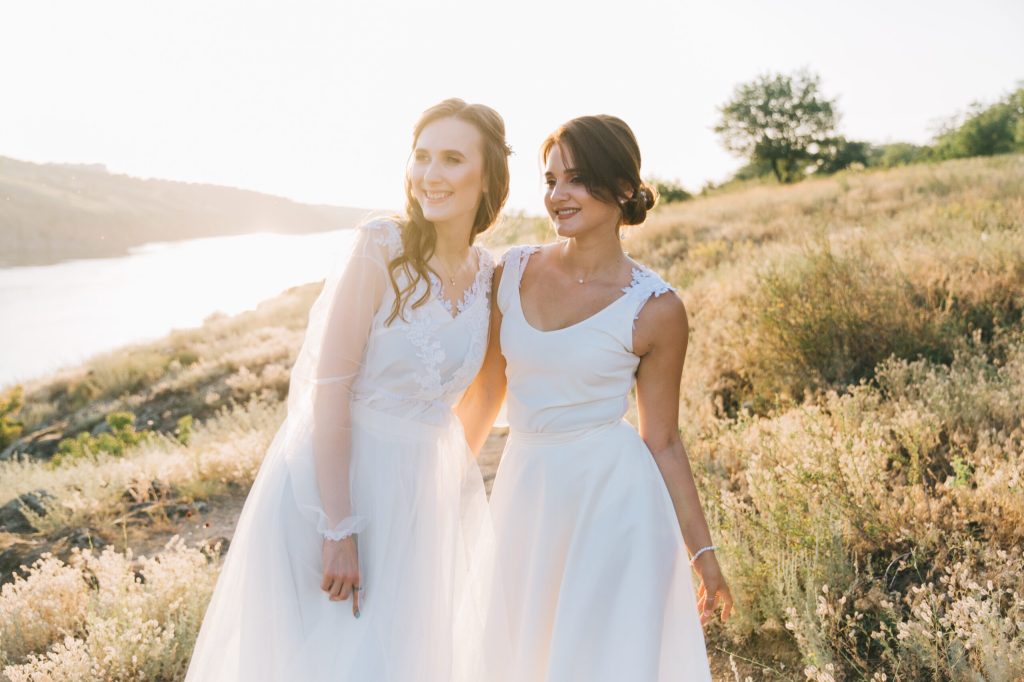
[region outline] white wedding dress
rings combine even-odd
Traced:
[[[419,308],[406,307],[405,318],[386,324],[395,295],[387,279],[387,264],[402,248],[398,225],[378,220],[358,229],[351,256],[328,282],[311,313],[305,343],[292,373],[288,417],[273,441],[244,506],[193,652],[187,679],[208,681],[477,682],[488,679],[485,667],[502,660],[481,643],[489,589],[493,543],[482,478],[452,407],[480,368],[487,343],[492,260],[486,250],[476,247],[480,271],[455,311],[434,295]],[[363,601],[360,619],[353,616],[351,601],[332,602],[320,588],[322,530],[357,530]],[[320,448],[336,466],[334,483],[324,482],[315,449]],[[424,281],[409,300],[426,291]]]
[[[507,618],[492,618],[489,626],[510,643],[512,661],[504,668],[502,678],[514,682],[682,682],[710,680],[710,671],[685,548],[673,505],[660,471],[644,442],[624,418],[640,358],[632,353],[633,325],[646,301],[671,289],[651,270],[633,269],[633,280],[620,298],[589,318],[564,329],[543,332],[532,327],[523,315],[519,290],[520,278],[534,247],[516,247],[506,254],[496,302],[502,312],[501,347],[507,362],[509,436],[493,486],[490,503],[497,545],[497,562],[508,610]]]

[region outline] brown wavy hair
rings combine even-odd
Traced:
[[[546,162],[552,148],[556,145],[567,148],[574,166],[588,192],[601,201],[618,204],[622,213],[621,224],[636,225],[643,223],[649,210],[653,208],[658,198],[657,191],[640,177],[641,155],[635,135],[626,123],[617,117],[605,115],[579,117],[566,122],[547,137],[541,145],[542,162]]]
[[[502,117],[492,108],[479,104],[468,104],[459,98],[449,98],[431,107],[424,112],[414,127],[412,149],[426,125],[442,119],[453,118],[473,124],[481,134],[483,143],[483,181],[484,191],[474,220],[470,241],[495,223],[507,198],[509,190],[509,176],[508,157],[511,151],[505,140],[505,126]],[[387,324],[403,316],[404,307],[422,279],[427,282],[426,291],[411,304],[416,308],[428,302],[432,294],[428,274],[432,270],[427,263],[434,253],[437,242],[436,228],[433,223],[425,219],[419,202],[414,198],[411,177],[406,173],[405,187],[406,193],[405,217],[401,219],[402,253],[389,262],[389,277],[396,296]],[[395,274],[400,271],[405,275],[405,284],[401,287]]]

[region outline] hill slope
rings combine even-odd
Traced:
[[[819,178],[789,187],[751,186],[659,210],[626,240],[628,250],[676,284],[690,314],[691,334],[683,383],[680,425],[719,555],[737,601],[737,612],[727,625],[708,624],[707,640],[718,680],[1011,680],[1024,677],[1024,426],[1024,156],[1005,156]],[[133,564],[121,551],[148,548],[172,532],[201,540],[200,526],[224,535],[283,415],[289,373],[317,284],[293,289],[251,311],[90,360],[83,366],[25,386],[24,405],[14,415],[25,431],[0,459],[0,569],[0,584],[13,581],[10,570],[48,550],[65,560],[83,545],[109,549],[86,565],[43,561],[1,599],[0,626],[0,665],[11,679],[46,668],[70,678],[78,664],[115,679],[127,679],[108,660],[143,661],[156,670],[149,679],[173,679],[186,662],[219,566],[195,549],[170,544],[154,563]],[[147,577],[131,596],[139,612],[153,613],[150,639],[139,639],[140,620],[126,610],[114,620],[98,607],[109,585],[132,584],[138,569]],[[132,444],[134,433],[113,434],[113,411],[131,411],[147,440]],[[514,240],[535,239],[532,223],[515,227]],[[496,456],[481,461],[486,476],[494,473]],[[17,516],[18,498],[30,508]],[[41,612],[37,604],[65,604]]]
[[[210,236],[241,234],[262,231],[290,233],[314,232],[352,226],[368,212],[363,209],[300,204],[284,198],[227,187],[153,179],[144,179],[109,173],[102,165],[39,164],[0,157],[0,266],[50,264],[64,259],[123,255],[131,247],[154,241],[173,241]]]

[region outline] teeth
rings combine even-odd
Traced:
[[[430,200],[441,200],[446,198],[451,195],[451,192],[434,192],[426,191],[425,196]]]
[[[579,209],[562,209],[556,211],[556,214],[561,217],[565,217],[570,215],[574,215],[575,213],[579,212]]]

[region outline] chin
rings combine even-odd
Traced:
[[[559,237],[568,238],[573,238],[579,236],[583,233],[587,232],[587,226],[570,225],[564,225],[557,222],[553,221],[554,230]]]

